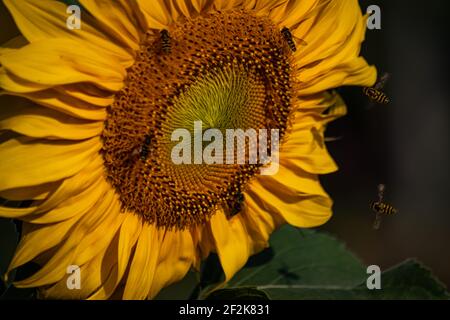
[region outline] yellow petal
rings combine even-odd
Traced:
[[[272,176],[260,176],[253,180],[250,184],[247,192],[255,201],[259,207],[268,212],[274,212],[281,216],[290,224],[299,227],[313,227],[321,225],[330,219],[331,215],[332,201],[321,186],[318,177],[315,175],[304,172],[295,171],[295,172],[281,164],[278,173]]]
[[[169,24],[173,22],[173,19],[170,14],[169,8],[167,5],[166,1],[162,0],[155,0],[151,1],[143,0],[136,0],[146,20],[148,29],[159,29],[157,30],[168,28]]]
[[[104,197],[106,190],[97,184],[90,188],[89,192],[99,189],[101,193],[100,195],[94,194],[95,198],[89,198],[86,194],[82,194],[83,197],[79,207],[74,207],[70,205],[65,206],[63,202],[63,208],[67,209],[66,212],[69,216],[61,222],[41,225],[26,223],[28,227],[23,229],[23,236],[16,250],[16,253],[10,265],[9,270],[11,270],[30,261],[42,253],[60,244],[66,238],[72,235],[72,232],[69,232],[85,214],[97,209],[94,205],[98,203],[99,199],[105,200],[105,203],[111,202],[111,193],[108,197]],[[68,202],[74,202],[71,198]],[[73,212],[75,209],[75,215]]]
[[[131,213],[126,213],[127,215],[121,227],[119,237],[118,259],[119,275],[119,281],[125,273],[132,251],[132,250],[140,236],[141,232],[143,228],[143,222],[141,218]]]
[[[308,95],[338,87],[344,86],[355,85],[368,87],[373,86],[376,81],[377,75],[376,67],[368,66],[364,58],[358,58],[351,61],[339,64],[336,68],[323,75],[319,75],[313,79],[304,79],[306,85],[299,91],[303,95]]]
[[[215,9],[219,11],[224,11],[231,10],[234,8],[242,6],[245,1],[243,0],[215,0],[213,4]]]
[[[100,287],[104,288],[105,284],[112,278],[117,271],[117,267],[116,263],[117,257],[116,253],[117,245],[117,240],[113,240],[108,247],[101,250],[94,258],[84,265],[80,265],[80,289],[72,290],[68,289],[67,285],[67,281],[70,274],[66,274],[63,278],[49,288],[41,289],[40,292],[39,298],[48,299],[87,299]],[[108,292],[109,297],[114,292]]]
[[[221,10],[216,6],[222,6],[221,2],[225,5],[223,1],[197,0],[167,0],[166,5],[169,14],[173,21],[177,21],[177,19],[181,16],[188,18],[194,18],[200,14],[209,11],[214,5],[216,10]],[[233,7],[235,3],[242,0],[232,0],[225,4],[229,7]]]
[[[0,192],[0,198],[1,198],[13,201],[36,200],[43,200],[47,198],[51,192],[53,192],[58,186],[60,182],[51,182],[49,183],[43,183],[45,184],[29,187],[24,187],[5,190]]]
[[[295,106],[291,116],[291,121],[281,146],[280,161],[286,161],[310,173],[324,174],[333,172],[337,170],[337,165],[329,154],[325,144],[324,136],[324,132],[328,123],[346,113],[346,107],[344,102],[340,96],[334,92],[330,93],[326,92],[311,96],[303,97],[298,100],[298,105]]]
[[[86,181],[86,189],[72,197],[66,197],[65,201],[61,202],[58,206],[51,210],[42,213],[43,205],[47,205],[47,201],[42,205],[38,206],[34,214],[21,218],[24,220],[31,223],[40,224],[44,224],[57,223],[71,218],[77,215],[83,215],[94,207],[97,201],[109,188],[103,180],[99,174],[93,176],[97,178],[90,186]]]
[[[201,225],[191,229],[191,233],[193,241],[196,251],[195,255],[195,259],[193,262],[194,267],[196,270],[200,270],[201,262],[208,257],[211,252],[215,252],[215,246],[214,239],[212,235],[209,227]]]
[[[251,1],[245,1],[244,8],[248,10],[252,10],[255,15],[260,16],[268,16],[271,12],[274,9],[287,3],[288,0],[255,0]],[[271,17],[274,18],[278,18],[276,17]]]
[[[334,103],[330,106],[326,113],[321,115],[323,120],[323,123],[326,124],[337,119],[346,115],[347,113],[347,107],[345,103],[340,95],[336,94],[336,99]]]
[[[76,174],[59,182],[57,189],[55,190],[38,206],[37,213],[45,213],[50,211],[64,203],[66,200],[78,195],[97,182],[101,183],[103,178],[103,162],[100,156],[96,156],[89,162]],[[99,186],[106,190],[110,188],[106,183],[103,183]]]
[[[171,1],[166,2],[166,4],[168,11],[173,20],[176,21],[181,17],[190,18],[195,16],[196,14],[195,10],[192,5],[190,1],[171,0]]]
[[[10,72],[4,68],[0,65],[0,95],[9,94],[9,92],[5,92],[6,88],[11,88],[17,92],[31,92],[41,90],[44,88],[41,84],[34,83],[23,79]]]
[[[245,226],[241,216],[237,215],[229,220],[226,217],[223,210],[219,210],[211,217],[210,225],[216,248],[225,275],[226,281],[230,280],[236,272],[240,270],[246,263],[251,253],[251,247]]]
[[[23,208],[15,208],[0,206],[0,217],[7,218],[12,218],[16,219],[21,218],[27,216],[31,214],[36,211],[34,210],[38,207],[34,206]]]
[[[245,224],[249,236],[252,240],[254,247],[252,251],[255,253],[267,247],[270,236],[274,230],[285,221],[280,216],[273,212],[266,212],[263,208],[259,207],[257,201],[255,201],[249,193],[245,193],[245,197],[243,209],[241,215]]]
[[[12,93],[0,92],[0,101],[4,106],[8,103],[12,105],[23,103],[20,100],[25,98],[35,103],[40,105],[79,119],[103,121],[106,119],[106,109],[97,107],[75,98],[71,97],[68,95],[58,93],[55,89],[50,89],[46,90],[29,93]]]
[[[59,180],[73,175],[80,171],[94,157],[99,150],[101,146],[99,139],[95,138],[81,142],[71,143],[54,141],[34,140],[22,137],[12,139],[0,144],[0,178],[0,190],[36,185]]]
[[[192,4],[196,11],[200,13],[206,10],[211,2],[210,0],[189,0],[193,3]]]
[[[55,90],[60,93],[66,95],[73,97],[95,106],[105,107],[111,105],[114,100],[114,95],[109,92],[85,83],[78,83],[69,85],[55,87]]]
[[[99,199],[97,208],[84,215],[78,223],[76,223],[71,231],[71,234],[45,265],[43,265],[41,269],[30,277],[21,281],[15,282],[14,285],[20,288],[25,287],[34,287],[47,285],[55,283],[64,278],[66,274],[66,267],[74,264],[74,260],[78,253],[79,253],[77,248],[81,240],[88,234],[95,231],[98,226],[107,216],[112,205],[115,200],[113,191],[109,191],[103,198]],[[9,270],[13,269],[14,265],[10,266]]]
[[[283,5],[275,8],[271,14],[271,17],[274,21],[276,23],[291,29],[296,27],[301,21],[305,19],[316,6],[319,5],[320,0],[312,0],[308,1],[300,0],[293,0],[287,2]]]
[[[323,144],[323,134],[316,127],[312,127],[308,130],[294,130],[286,137],[286,141],[281,145],[280,162],[291,163],[310,173],[319,174],[325,174],[335,172],[338,168],[332,157],[329,154],[325,144]]]
[[[34,138],[58,139],[75,140],[82,140],[94,137],[100,135],[103,129],[103,122],[94,122],[77,119],[50,109],[39,107],[24,99],[13,99],[9,96],[2,96],[0,99],[4,108],[0,109],[0,130],[10,130]]]
[[[92,1],[80,0],[81,5],[91,14],[112,39],[116,39],[126,47],[131,48],[130,53],[133,54],[133,50],[137,50],[139,48],[140,36],[137,27],[136,21],[132,21],[132,13],[130,6],[131,2],[122,0],[108,1],[110,0],[102,0]]]
[[[135,299],[146,299],[149,294],[154,277],[160,247],[162,239],[162,231],[158,230],[155,226],[144,223],[139,239],[137,243],[134,255],[126,282],[125,290],[122,298],[126,300]]]
[[[154,298],[159,292],[163,288],[171,284],[180,280],[185,276],[192,264],[195,252],[194,251],[193,239],[189,231],[185,230],[186,231],[167,231],[161,244],[154,278],[150,289],[149,298]]]
[[[58,245],[66,238],[70,235],[69,231],[82,216],[81,213],[80,215],[76,215],[70,219],[59,223],[46,225],[30,225],[31,229],[27,233],[23,235],[16,249],[16,252],[13,259],[10,264],[9,269],[10,271],[32,260],[37,256],[46,251]]]
[[[29,43],[23,36],[17,36],[4,44],[3,43],[1,48],[0,46],[0,55],[13,52]]]
[[[93,46],[95,51],[113,55],[123,63],[124,67],[129,66],[132,61],[132,57],[127,50],[119,46],[95,29],[95,23],[91,17],[85,13],[81,16],[82,24],[80,30],[70,30],[67,26],[68,13],[66,13],[67,7],[64,3],[52,0],[5,0],[4,2],[11,13],[22,34],[31,42],[45,40],[51,38],[70,39],[78,41],[78,43]],[[78,45],[70,48],[72,49],[77,48],[78,51]]]
[[[7,71],[26,81],[38,85],[42,90],[57,85],[68,84],[80,82],[89,82],[94,83],[102,88],[113,91],[117,91],[123,87],[123,80],[126,74],[124,68],[113,58],[106,55],[102,55],[85,47],[81,47],[76,41],[65,39],[50,39],[48,40],[32,43],[12,53],[6,54],[0,56],[0,62]],[[21,92],[21,87],[10,84],[15,80],[4,73],[0,75],[0,87],[8,91],[17,92]],[[30,92],[35,91],[35,87],[30,87],[26,92]]]
[[[269,16],[271,20],[277,24],[283,21],[283,19],[288,11],[289,3],[289,1],[278,1],[274,7],[270,10]]]
[[[100,300],[109,298],[111,292],[114,292],[125,273],[129,264],[131,255],[137,241],[141,233],[143,223],[141,218],[134,214],[126,211],[125,215],[126,215],[119,232],[117,264],[117,273],[115,273],[115,277],[110,277],[106,283],[88,299]]]
[[[74,258],[74,264],[79,265],[83,265],[95,257],[98,253],[107,248],[110,242],[112,242],[113,238],[116,234],[124,220],[126,214],[120,212],[120,203],[117,197],[108,210],[108,213],[106,217],[94,230],[94,231],[87,234],[79,244],[77,248],[77,254]]]
[[[321,114],[332,106],[337,103],[337,96],[335,92],[331,92],[325,91],[327,92],[321,92],[310,95],[300,96],[294,101],[293,108],[293,113],[296,117],[308,111],[314,112],[318,114]],[[294,125],[303,125],[298,121],[294,121]]]
[[[302,85],[299,95],[305,96],[345,85],[352,85],[367,86],[372,85],[376,80],[376,71],[374,67],[369,67],[364,59],[359,57],[359,52],[366,28],[357,0],[337,0],[335,1],[323,1],[313,10],[314,14],[309,14],[309,20],[299,25],[293,32],[294,36],[305,40],[307,45],[302,47],[295,55],[297,67],[301,70],[298,75]]]
[[[177,2],[176,0],[170,0],[166,2],[166,6],[171,17],[172,17],[173,21],[177,21],[179,18],[184,16],[184,14],[180,8],[178,7]],[[190,15],[186,16],[189,17],[189,16]]]

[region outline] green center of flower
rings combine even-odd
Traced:
[[[150,31],[137,55],[135,64],[129,69],[125,87],[116,95],[114,104],[110,107],[102,136],[103,140],[103,155],[106,172],[110,182],[119,194],[123,209],[140,214],[148,221],[161,227],[182,229],[204,223],[220,206],[229,217],[239,212],[243,192],[251,177],[258,173],[262,163],[250,163],[247,156],[245,163],[226,163],[227,154],[223,152],[223,163],[213,163],[197,162],[196,124],[201,124],[200,135],[201,150],[209,148],[204,138],[208,129],[214,129],[225,137],[228,129],[279,130],[280,137],[285,132],[291,104],[293,81],[291,74],[290,49],[281,32],[267,18],[258,18],[243,12],[233,12],[228,14],[216,13],[190,20],[170,28],[168,33],[158,34]],[[174,150],[180,142],[173,134],[181,129],[191,137],[183,151],[184,158],[193,160],[180,163],[174,160]],[[240,148],[237,143],[233,151],[253,147],[248,140]],[[212,154],[217,156],[217,149]]]
[[[204,128],[216,128],[224,130],[230,128],[257,128],[264,127],[266,118],[264,106],[266,96],[266,92],[263,79],[255,72],[255,68],[247,70],[241,67],[237,62],[233,66],[220,69],[213,70],[203,76],[199,76],[198,80],[188,89],[175,99],[173,105],[168,109],[175,115],[168,120],[168,129],[170,133],[177,128],[188,128],[193,126],[194,121],[202,121]]]

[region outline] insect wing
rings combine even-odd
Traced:
[[[338,141],[344,138],[342,137],[344,136],[340,136],[338,137],[325,137],[324,140],[326,142],[331,142]]]
[[[380,227],[382,218],[382,214],[378,213],[377,213],[375,217],[375,219],[373,225],[373,229],[378,230]]]
[[[298,45],[303,46],[307,46],[308,44],[305,40],[298,38],[296,38],[296,43],[297,41]]]
[[[382,202],[383,200],[384,193],[385,189],[385,185],[383,184],[379,184],[378,187],[378,192],[379,202]]]
[[[388,73],[384,73],[382,77],[379,80],[374,87],[375,89],[380,90],[383,88],[390,77],[390,74]]]

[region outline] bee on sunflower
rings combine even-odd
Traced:
[[[323,144],[323,133],[328,123],[345,113],[345,104],[332,89],[345,85],[372,86],[376,80],[376,70],[358,55],[365,32],[365,19],[356,0],[251,0],[213,0],[122,0],[118,1],[80,0],[83,10],[81,30],[69,30],[66,25],[66,4],[55,0],[4,0],[22,35],[0,47],[1,138],[0,143],[0,197],[12,201],[32,200],[31,205],[23,208],[0,207],[0,216],[23,221],[23,234],[7,273],[30,261],[37,262],[42,267],[29,278],[13,283],[18,287],[38,287],[42,298],[83,299],[151,299],[163,288],[183,278],[191,268],[198,269],[202,260],[213,252],[217,253],[227,281],[243,266],[249,257],[267,247],[270,234],[284,223],[304,228],[319,226],[331,218],[332,201],[320,185],[319,176],[338,169]],[[171,133],[178,128],[191,129],[194,121],[202,121],[212,128],[278,129],[280,134],[279,169],[275,175],[259,175],[259,164],[174,164],[171,160]],[[81,290],[68,290],[66,268],[71,265],[80,266]],[[289,30],[290,41],[286,41],[281,30]],[[166,36],[164,53],[161,44],[162,30]],[[291,51],[294,42],[305,44]]]

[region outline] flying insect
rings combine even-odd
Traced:
[[[375,103],[380,104],[388,104],[390,101],[389,97],[383,92],[380,90],[383,88],[390,76],[388,73],[384,73],[383,75],[373,87],[365,87],[362,89],[364,94],[370,99],[371,103],[369,106],[369,108],[373,106]]]
[[[379,184],[378,187],[378,201],[372,202],[371,207],[370,205],[371,209],[376,213],[375,220],[373,226],[375,230],[379,229],[383,216],[388,215],[392,215],[398,213],[398,210],[391,205],[384,202],[384,197],[385,185],[383,184]]]

